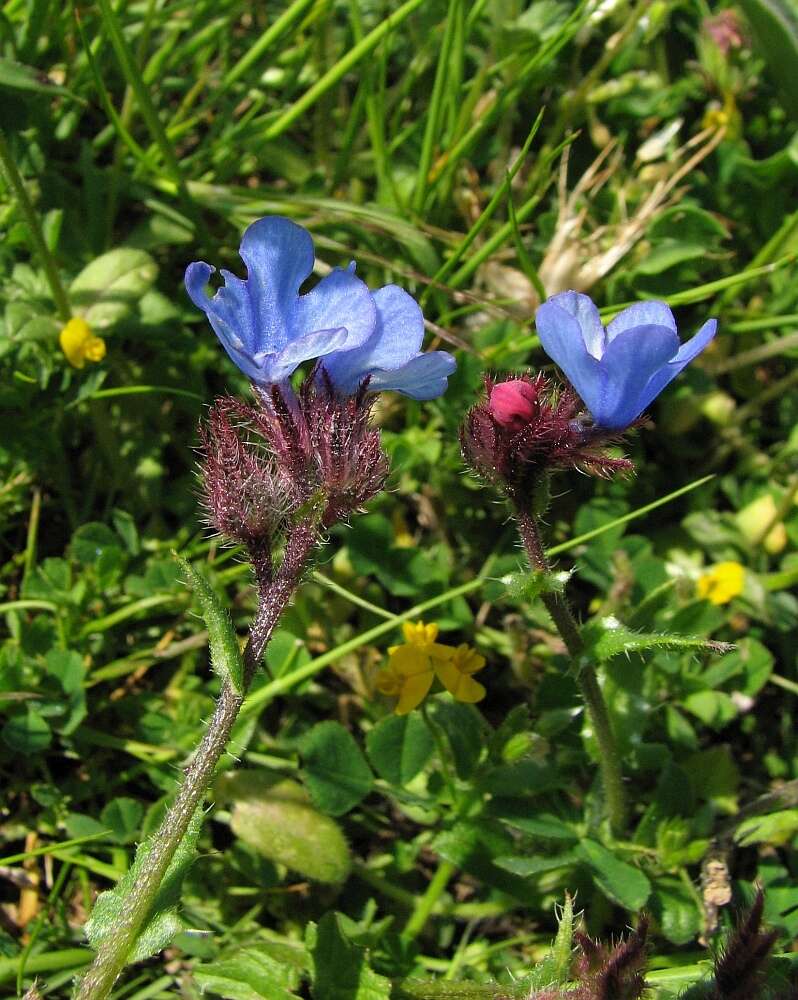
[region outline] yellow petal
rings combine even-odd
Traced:
[[[422,702],[429,690],[434,676],[432,669],[426,672],[406,678],[395,710],[396,715],[403,715],[415,708]]]
[[[431,671],[429,655],[424,650],[412,645],[404,645],[395,648],[389,660],[388,668],[401,677],[410,677]]]
[[[106,356],[106,344],[103,338],[92,335],[85,345],[84,352],[86,359],[92,362],[100,362]]]
[[[476,681],[468,674],[457,669],[452,661],[435,663],[436,673],[446,689],[456,700],[469,703],[476,703],[484,698],[486,691],[485,687]]]
[[[426,625],[421,621],[415,623],[407,622],[403,623],[403,632],[406,642],[411,645],[424,646],[433,643],[437,637],[438,633],[438,628],[437,624],[433,623]]]
[[[456,652],[455,648],[447,645],[436,643],[431,643],[427,650],[428,654],[432,659],[447,661],[451,659],[455,656]]]
[[[86,344],[93,336],[91,330],[86,321],[79,317],[72,317],[62,329],[59,336],[59,343],[67,359],[72,366],[78,368],[84,368],[86,357],[85,350]]]
[[[403,679],[387,666],[378,672],[376,680],[376,686],[378,691],[383,694],[389,696],[398,696],[401,690]]]
[[[717,564],[698,578],[696,588],[698,597],[705,599],[716,605],[726,604],[744,591],[745,569],[739,562],[729,561]]]
[[[454,664],[461,672],[469,675],[477,672],[485,666],[486,661],[484,657],[466,644],[461,644],[453,653]]]

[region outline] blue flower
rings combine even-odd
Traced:
[[[214,268],[202,261],[190,263],[185,276],[186,289],[194,304],[204,311],[231,360],[255,383],[262,386],[286,382],[301,362],[321,358],[337,392],[352,395],[366,376],[370,377],[369,390],[394,389],[418,399],[432,398],[446,390],[446,378],[455,368],[454,359],[444,352],[419,354],[424,329],[421,311],[410,295],[395,286],[387,286],[372,294],[364,282],[355,276],[353,263],[347,270],[335,269],[306,294],[299,295],[300,287],[313,271],[314,253],[312,238],[306,230],[286,218],[275,216],[256,221],[245,231],[239,252],[247,267],[247,280],[221,270],[225,284],[210,299],[204,291]]]
[[[537,309],[536,324],[543,348],[568,377],[598,425],[611,430],[620,430],[630,425],[656,397],[708,344],[716,333],[717,323],[715,319],[708,320],[688,343],[680,345],[674,318],[666,303],[654,301],[635,304],[624,310],[604,328],[597,310],[589,296],[568,290],[551,298]]]
[[[333,353],[324,358],[323,365],[336,390],[347,395],[354,393],[364,378],[369,377],[368,391],[396,390],[414,399],[425,400],[439,396],[447,389],[447,379],[457,367],[454,358],[445,351],[420,352],[424,331],[424,321],[420,307],[408,293],[394,285],[387,285],[372,294],[376,310],[376,323],[371,337],[360,347]]]

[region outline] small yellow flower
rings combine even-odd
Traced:
[[[403,624],[405,644],[389,648],[389,663],[380,672],[377,679],[377,687],[380,692],[398,699],[395,711],[398,715],[406,714],[419,705],[427,695],[436,675],[447,690],[458,700],[466,702],[478,702],[486,693],[484,687],[470,677],[485,665],[485,659],[465,644],[455,648],[437,642],[438,625],[418,622]]]
[[[699,598],[706,599],[717,606],[728,603],[743,592],[745,575],[745,569],[740,563],[733,561],[725,561],[717,564],[698,578],[697,585],[697,593]]]
[[[85,320],[79,317],[72,317],[60,332],[59,341],[64,354],[71,365],[79,370],[85,366],[86,361],[99,362],[106,356],[106,345],[104,339],[94,335]]]
[[[483,699],[486,693],[485,687],[470,676],[482,669],[486,662],[485,658],[465,644],[462,644],[455,649],[451,658],[438,664],[436,671],[439,678],[449,692],[456,700],[468,703],[476,703]]]

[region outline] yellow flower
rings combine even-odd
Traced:
[[[437,642],[438,625],[419,622],[403,624],[405,644],[389,648],[389,662],[378,675],[377,688],[381,693],[398,698],[395,713],[402,716],[417,707],[426,696],[436,675],[447,690],[458,700],[466,702],[478,702],[485,694],[485,688],[470,677],[485,665],[485,659],[465,644],[455,648]]]
[[[720,562],[700,576],[697,582],[697,593],[699,598],[706,599],[717,606],[728,603],[743,592],[745,573],[745,568],[739,563],[734,561]]]
[[[448,661],[443,661],[437,665],[436,673],[443,684],[456,700],[468,703],[476,703],[484,698],[486,691],[485,687],[470,676],[482,669],[486,662],[485,658],[465,644],[462,644],[455,649],[452,657]]]
[[[60,332],[59,341],[64,354],[71,365],[76,368],[84,368],[86,361],[99,362],[106,356],[106,345],[104,339],[94,335],[85,320],[79,317],[72,317]]]

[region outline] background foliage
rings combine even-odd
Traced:
[[[45,996],[68,996],[71,977],[90,958],[81,930],[94,898],[127,870],[135,843],[154,827],[218,691],[195,601],[170,551],[201,565],[243,632],[255,604],[246,567],[202,530],[194,472],[198,421],[216,393],[249,391],[182,290],[185,264],[200,257],[236,269],[239,233],[255,217],[280,211],[312,229],[324,266],[356,262],[370,286],[396,280],[423,300],[431,342],[456,350],[460,366],[446,397],[424,406],[388,395],[377,410],[393,469],[391,489],[331,542],[281,626],[241,721],[183,890],[183,932],[164,955],[132,970],[117,996],[288,997],[311,977],[316,1000],[375,1000],[406,976],[525,983],[556,934],[555,907],[575,893],[589,933],[609,938],[645,909],[653,919],[649,980],[655,997],[672,997],[704,975],[715,924],[729,925],[728,907],[712,907],[713,887],[744,904],[756,879],[766,887],[766,920],[787,953],[798,929],[796,704],[798,368],[796,80],[797,19],[791,0],[747,0],[729,12],[692,0],[583,2],[307,0],[256,6],[237,0],[76,4],[7,0],[0,13],[0,125],[5,156],[17,165],[48,253],[36,254],[32,224],[10,183],[3,190],[0,491],[2,612],[7,629],[0,652],[0,979],[9,995],[39,978]],[[533,593],[513,580],[522,562],[503,508],[463,471],[456,432],[485,372],[544,366],[531,321],[538,298],[573,286],[611,307],[645,296],[668,299],[686,336],[714,314],[722,329],[711,350],[668,391],[628,446],[639,472],[629,481],[558,480],[548,517],[551,543],[580,610],[637,632],[711,636],[738,645],[723,657],[653,647],[621,657],[605,642],[604,688],[624,750],[633,814],[626,838],[613,841],[598,821],[594,748],[560,644]],[[445,643],[471,642],[486,658],[487,699],[476,709],[435,694],[426,713],[395,718],[374,680],[402,620],[437,621]],[[74,369],[58,346],[65,315],[45,262],[61,280],[69,307],[107,341],[105,360]],[[723,605],[696,596],[699,575],[723,560],[745,566],[745,592]]]

